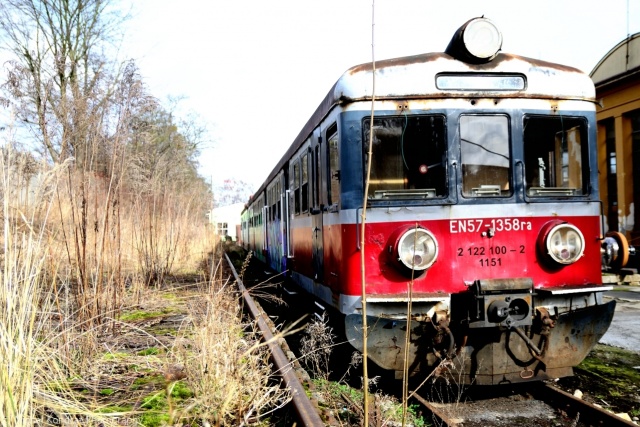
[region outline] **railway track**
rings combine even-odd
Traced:
[[[634,422],[629,421],[547,383],[532,383],[519,387],[518,391],[510,395],[496,396],[491,396],[487,398],[474,398],[467,401],[444,404],[428,400],[414,393],[414,397],[433,415],[434,423],[439,426],[454,427],[479,427],[502,426],[539,427],[585,427],[589,426],[616,427],[638,427]]]
[[[232,271],[238,287],[242,295],[244,303],[248,310],[250,315],[259,327],[263,340],[268,346],[271,353],[271,358],[274,364],[275,372],[280,375],[284,382],[286,387],[290,389],[292,394],[292,399],[290,404],[297,418],[299,425],[304,426],[324,426],[325,424],[320,415],[318,409],[308,397],[302,384],[298,377],[294,371],[292,364],[287,357],[278,340],[272,331],[270,325],[270,321],[260,306],[250,295],[236,271],[229,257],[225,254],[229,266]]]

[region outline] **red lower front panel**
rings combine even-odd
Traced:
[[[432,292],[454,293],[464,291],[468,285],[479,279],[530,277],[536,288],[601,283],[600,264],[599,218],[595,216],[577,216],[561,218],[580,229],[584,237],[585,245],[583,256],[574,264],[562,266],[549,261],[544,253],[536,247],[544,226],[552,221],[558,221],[558,217],[498,218],[439,220],[415,222],[370,223],[366,225],[364,253],[367,294],[405,294],[411,275],[397,265],[397,255],[394,250],[394,237],[399,229],[407,230],[417,226],[429,230],[436,238],[438,245],[438,258],[431,267],[414,278],[413,292]],[[324,276],[334,293],[346,295],[361,295],[361,254],[357,247],[358,231],[353,223],[324,228]]]

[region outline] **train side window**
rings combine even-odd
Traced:
[[[402,116],[382,117],[374,119],[371,169],[369,180],[369,199],[427,199],[447,196],[447,184],[446,165],[447,151],[445,125],[445,118],[440,115],[404,115]],[[370,118],[363,120],[363,157],[365,166],[369,150]]]
[[[268,220],[270,222],[276,221],[277,217],[276,203],[279,198],[278,187],[279,182],[275,181],[268,189],[267,194]]]
[[[328,135],[327,141],[329,161],[329,177],[328,200],[329,206],[333,206],[338,207],[340,198],[340,172],[338,140],[337,126],[333,125],[326,134]]]
[[[272,219],[271,214],[271,212],[272,214],[270,205],[271,201],[272,188],[271,186],[267,188],[267,193],[266,191],[267,197],[267,222],[270,222]]]
[[[293,181],[294,191],[294,212],[296,215],[300,215],[300,164],[297,158],[294,164],[294,177]]]
[[[319,196],[320,188],[320,180],[321,182],[320,175],[321,167],[320,146],[316,146],[315,149],[313,159],[314,157],[313,178],[313,206],[316,208],[320,206],[320,200]]]
[[[303,154],[301,161],[301,212],[308,212],[309,208],[309,185],[308,162],[308,154]]]
[[[584,118],[557,116],[525,116],[524,121],[524,130],[523,134],[526,183],[526,190],[528,195],[534,197],[553,197],[582,195],[587,194],[588,173],[589,167],[587,149],[587,123]]]
[[[280,216],[278,210],[278,204],[280,196],[279,183],[279,179],[275,184],[273,190],[273,196],[272,205],[274,221],[280,220]]]
[[[462,115],[460,119],[460,136],[462,180],[462,194],[466,197],[498,197],[511,196],[510,179],[510,168],[511,164],[509,144],[509,122],[507,116],[491,115]]]
[[[282,201],[281,203],[283,193],[282,189],[283,187],[282,182],[282,178],[278,179],[276,196],[277,214],[277,219],[282,219]]]

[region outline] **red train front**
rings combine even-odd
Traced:
[[[382,367],[395,371],[424,372],[447,358],[455,361],[462,381],[490,384],[567,376],[604,334],[612,319],[615,303],[602,303],[601,256],[615,264],[626,258],[626,243],[619,234],[602,240],[596,152],[594,87],[589,77],[576,69],[499,52],[502,36],[490,20],[476,17],[458,30],[445,52],[376,62],[374,94],[372,63],[350,68],[338,81],[243,213],[243,241],[274,269],[288,272],[291,282],[313,295],[320,303],[334,308],[344,317],[346,334],[355,348],[362,350],[362,278],[364,273],[369,334],[367,342],[369,358]],[[407,328],[410,332],[408,353],[404,348]]]

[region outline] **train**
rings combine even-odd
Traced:
[[[572,67],[502,52],[503,35],[492,20],[478,16],[458,27],[444,51],[366,63],[349,68],[334,84],[271,173],[247,203],[241,217],[242,245],[273,270],[285,273],[287,292],[300,293],[339,320],[352,347],[362,352],[366,343],[368,359],[398,377],[428,373],[447,361],[462,383],[490,385],[569,377],[611,325],[616,302],[602,297],[611,287],[602,283],[602,264],[611,269],[624,267],[631,251],[623,233],[605,233],[598,184],[595,87],[589,76]],[[364,340],[363,322],[368,330]]]

